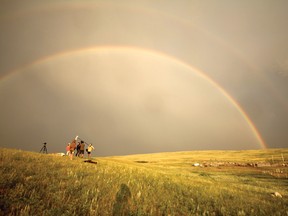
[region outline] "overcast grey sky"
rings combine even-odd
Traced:
[[[260,136],[269,148],[277,148],[288,147],[288,44],[287,40],[288,0],[253,0],[235,1],[231,0],[181,1],[98,1],[22,1],[0,0],[0,127],[1,147],[18,148],[33,151],[39,151],[43,142],[48,142],[48,152],[64,152],[66,144],[77,135],[88,142],[92,142],[96,148],[95,154],[99,156],[170,151],[209,149],[251,149],[264,148]]]

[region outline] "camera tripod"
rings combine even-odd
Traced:
[[[40,153],[44,153],[48,154],[46,144],[48,143],[44,142],[46,143],[42,143],[44,144],[40,151]]]

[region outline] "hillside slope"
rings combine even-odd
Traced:
[[[0,149],[1,172],[0,189],[0,199],[1,215],[154,215],[288,215],[288,149],[255,150],[251,151],[202,151],[166,153],[94,158],[95,163],[85,163],[84,159],[76,158],[72,161],[66,156],[62,157],[22,151],[11,149]]]

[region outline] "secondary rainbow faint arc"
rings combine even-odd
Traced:
[[[13,74],[23,71],[33,66],[41,64],[45,62],[50,61],[56,58],[63,57],[68,57],[77,54],[85,53],[89,52],[114,51],[133,51],[142,52],[155,55],[160,56],[173,61],[179,64],[188,68],[199,76],[206,80],[220,92],[238,111],[245,120],[249,126],[253,133],[257,139],[261,147],[265,149],[268,148],[256,127],[238,103],[218,84],[203,72],[188,63],[184,62],[177,58],[155,50],[147,49],[141,47],[125,46],[92,46],[86,47],[64,51],[59,52],[40,58],[21,67],[15,69],[9,72],[6,76],[0,77],[0,81],[6,79]]]

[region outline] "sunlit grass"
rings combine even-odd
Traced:
[[[243,151],[204,151],[165,153],[111,157],[93,158],[98,164],[84,163],[84,159],[76,158],[72,161],[67,157],[62,157],[21,151],[9,149],[1,149],[0,153],[1,167],[1,215],[8,215],[288,215],[288,167],[282,165],[288,161],[288,149]],[[207,167],[193,167],[196,162],[201,164],[208,161],[213,163],[222,162],[253,163],[260,162],[266,163],[271,162],[273,155],[273,161],[278,166],[266,167],[245,167],[229,166]],[[276,191],[281,194],[283,198],[270,196]]]

